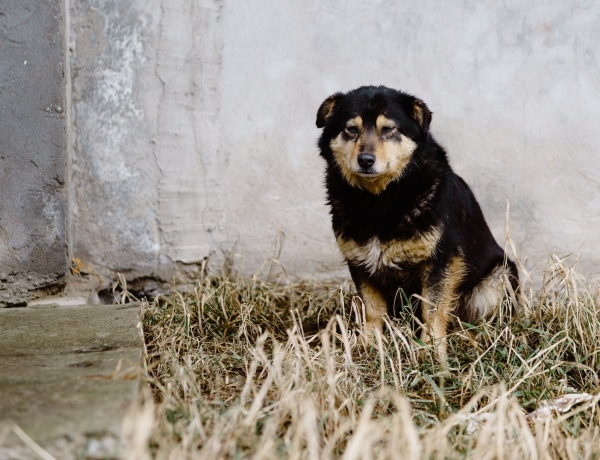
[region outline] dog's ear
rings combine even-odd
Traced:
[[[323,128],[326,124],[328,120],[333,114],[338,98],[343,94],[337,93],[330,96],[322,103],[317,112],[316,125],[319,128]]]
[[[432,116],[432,113],[427,107],[423,101],[419,99],[415,99],[413,105],[413,116],[421,128],[423,134],[426,139],[429,132],[429,128]]]

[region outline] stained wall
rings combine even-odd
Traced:
[[[63,288],[68,265],[66,246],[65,143],[63,57],[63,26],[62,5],[60,1],[8,0],[0,3],[0,307],[22,305],[35,296],[56,292]]]
[[[294,275],[324,277],[347,276],[330,230],[323,183],[323,162],[317,155],[315,117],[318,106],[328,95],[366,84],[382,84],[405,90],[422,98],[433,112],[432,133],[447,150],[454,169],[470,183],[499,242],[505,245],[507,201],[510,205],[510,236],[525,269],[543,268],[549,252],[580,259],[581,272],[595,274],[600,258],[600,162],[596,161],[600,132],[596,126],[600,116],[600,4],[595,2],[491,1],[451,3],[402,1],[292,2],[206,0],[198,2],[177,2],[170,0],[68,0],[64,6],[65,91],[66,121],[48,98],[25,104],[4,79],[0,96],[5,111],[12,109],[66,126],[67,201],[66,238],[70,260],[78,259],[83,274],[98,289],[108,288],[118,273],[141,286],[159,281],[178,283],[195,278],[206,262],[214,271],[227,267],[246,275],[271,270]],[[15,136],[2,150],[3,196],[9,188],[6,171],[26,168],[3,152],[36,151]],[[13,83],[23,75],[24,48],[17,39],[1,45],[11,58],[1,62],[4,73],[10,60]],[[35,215],[43,217],[61,183],[44,174],[48,192],[41,197]],[[54,64],[34,78],[30,74],[32,89],[61,68]],[[2,123],[4,132],[19,132],[19,117]],[[60,128],[55,128],[56,139],[44,145],[51,150],[61,148]],[[2,222],[2,242],[19,233]],[[34,225],[50,225],[40,238],[53,238],[53,225],[38,219]],[[3,243],[3,254],[16,254],[18,243]],[[12,21],[6,14],[0,20],[5,25]]]

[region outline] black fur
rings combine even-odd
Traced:
[[[440,290],[448,281],[450,260],[458,260],[464,269],[455,277],[453,310],[446,313],[469,323],[478,319],[478,311],[468,303],[474,288],[497,268],[504,265],[513,289],[517,290],[518,276],[515,264],[506,258],[504,252],[494,240],[480,208],[470,188],[450,167],[445,151],[434,139],[429,131],[431,113],[422,101],[402,92],[387,87],[361,87],[346,94],[338,93],[324,101],[317,115],[317,126],[324,128],[319,141],[320,154],[326,160],[326,180],[327,196],[335,236],[362,247],[375,237],[383,244],[414,239],[438,228],[441,235],[431,256],[422,261],[395,259],[393,266],[382,266],[374,274],[354,260],[346,259],[352,276],[360,292],[366,286],[379,292],[386,300],[388,314],[395,314],[394,308],[398,306],[398,290],[402,289],[407,296]],[[367,129],[373,129],[380,114],[394,122],[399,133],[415,142],[416,148],[402,172],[379,193],[375,194],[348,182],[331,148],[331,142],[344,131],[347,121],[359,116]],[[432,302],[441,302],[436,297]]]

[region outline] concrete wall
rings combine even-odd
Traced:
[[[244,275],[257,272],[268,258],[274,258],[291,274],[318,276],[347,276],[331,234],[322,183],[324,165],[316,149],[315,111],[329,94],[367,84],[383,84],[409,91],[424,99],[434,113],[432,132],[448,151],[455,170],[471,184],[499,241],[504,241],[506,200],[511,202],[511,236],[528,268],[543,266],[549,251],[564,255],[580,252],[583,272],[595,272],[600,255],[600,162],[596,161],[600,132],[596,127],[600,114],[599,94],[600,4],[592,1],[469,1],[461,3],[365,1],[329,2],[313,1],[295,2],[206,0],[192,3],[168,0],[80,0],[67,3],[68,85],[71,219],[68,227],[71,258],[80,259],[103,288],[118,270],[142,286],[154,277],[175,282],[195,276],[206,257],[215,270],[228,261]]]
[[[57,0],[5,0],[0,3],[0,306],[25,304],[30,297],[55,291],[63,287],[67,266],[64,183],[65,185],[65,158],[62,32],[63,27],[61,2]]]

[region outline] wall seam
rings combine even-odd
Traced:
[[[74,200],[72,171],[74,155],[74,139],[72,99],[71,58],[71,32],[70,0],[64,0],[63,7],[63,12],[64,19],[63,23],[64,69],[65,119],[66,173],[65,175],[66,187],[65,199],[66,203],[66,232],[68,267],[69,272],[71,263],[74,257],[73,248],[74,231],[73,226]]]

